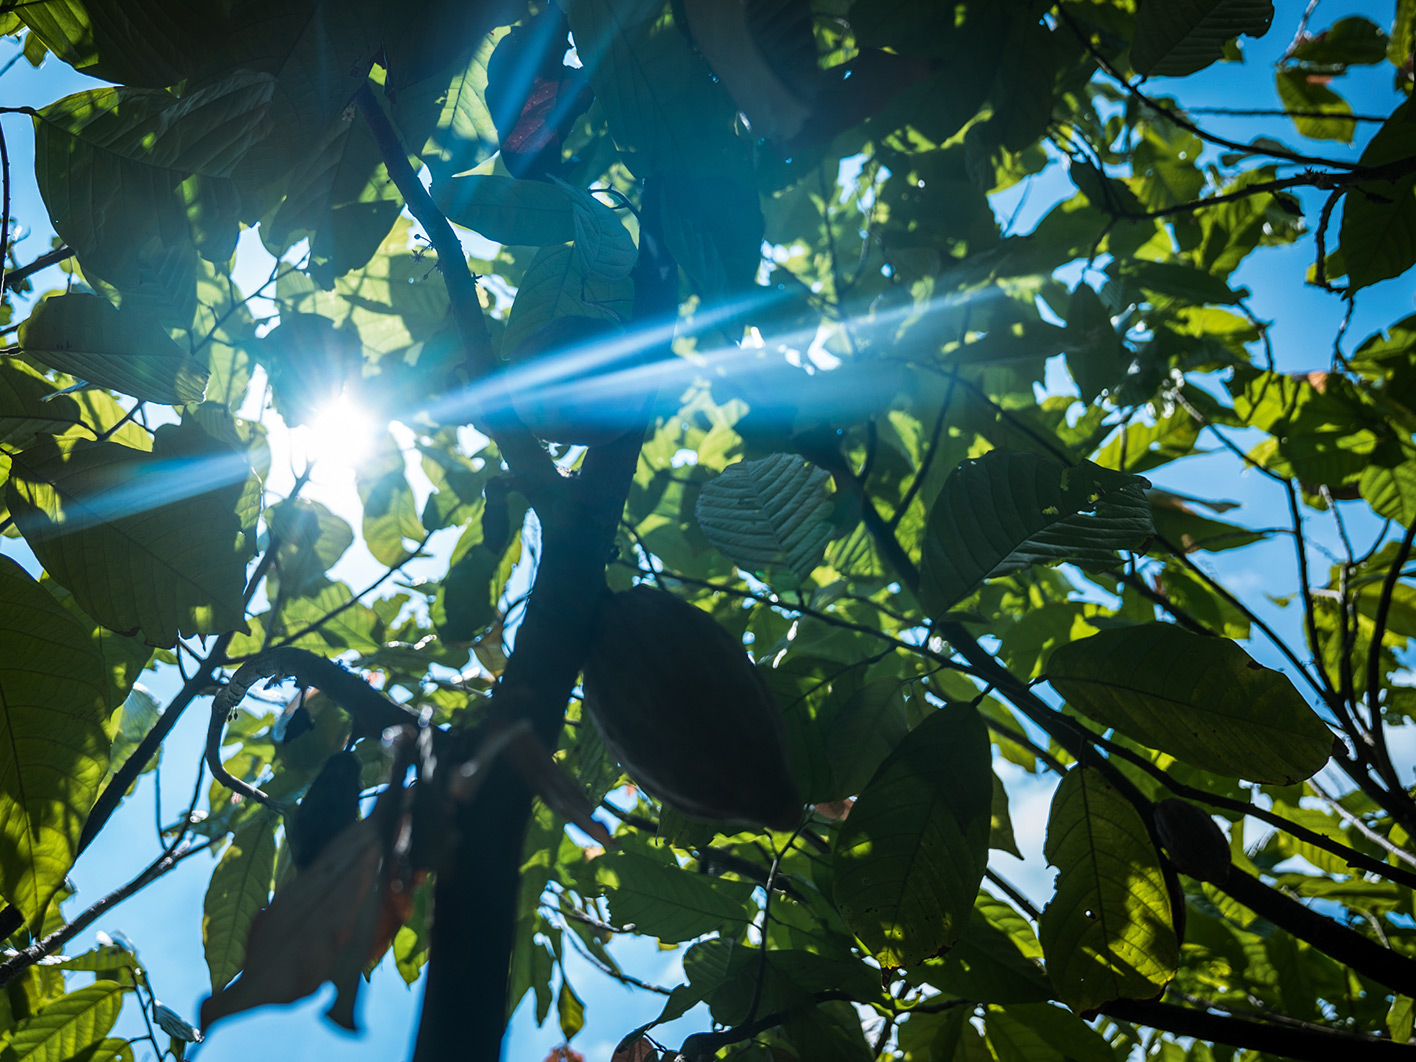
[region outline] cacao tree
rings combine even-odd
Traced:
[[[5,1059],[179,1057],[235,1014],[335,987],[328,1020],[358,1029],[360,983],[381,963],[421,989],[414,1058],[496,1060],[511,1013],[558,1024],[562,1059],[589,1019],[613,1029],[613,1060],[1416,1058],[1416,854],[1409,638],[1416,637],[1416,318],[1408,315],[1416,242],[1415,2],[1338,11],[1258,0],[1062,0],[1061,4],[858,0],[293,0],[26,0],[0,4],[1,88],[32,68],[84,79],[78,91],[4,102],[0,395],[0,1051]],[[144,931],[93,938],[98,920],[171,873],[201,891],[207,986],[162,1006],[155,991],[191,975],[138,959]],[[584,1008],[585,970],[658,998],[647,1024]],[[682,977],[654,984],[622,959],[630,937],[679,951]],[[85,851],[118,830],[145,861],[130,879]],[[196,781],[190,793],[159,793],[164,770]]]

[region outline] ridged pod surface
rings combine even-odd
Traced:
[[[702,819],[750,823],[787,831],[800,823],[803,804],[789,771],[781,716],[771,692],[742,647],[705,612],[662,590],[643,585],[605,597],[584,669],[585,709],[598,727],[608,748],[638,783],[679,813]]]

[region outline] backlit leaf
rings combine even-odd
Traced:
[[[989,770],[989,737],[980,716],[968,705],[952,704],[935,712],[911,732],[877,770],[854,805],[836,841],[834,898],[844,920],[886,968],[912,965],[953,944],[968,921],[987,860],[992,785]]]
[[[1142,490],[1150,484],[1141,477],[1108,470],[1087,461],[1070,469],[1053,458],[1026,451],[995,450],[960,465],[949,476],[930,511],[923,549],[920,598],[931,615],[940,616],[989,577],[1007,574],[1033,564],[1069,561],[1097,569],[1115,565],[1115,550],[1141,550],[1153,531],[1150,506]]]
[[[710,541],[741,568],[759,575],[774,570],[794,576],[797,582],[805,581],[820,562],[832,529],[828,521],[832,506],[827,472],[794,454],[776,453],[764,458],[732,464],[704,486],[694,509],[700,526]]]
[[[209,374],[201,364],[180,348],[155,321],[134,311],[121,311],[99,295],[69,294],[51,297],[38,304],[20,329],[20,346],[37,361],[95,385],[124,393],[140,400],[176,405],[201,402]]]
[[[1093,768],[1073,768],[1063,779],[1052,802],[1044,851],[1048,863],[1059,868],[1056,891],[1039,920],[1039,935],[1052,981],[1064,1001],[1076,1011],[1085,1011],[1119,998],[1151,998],[1158,994],[1175,973],[1178,951],[1170,904],[1157,854],[1138,812]]]
[[[1150,623],[1105,631],[1055,650],[1048,664],[1048,679],[1075,710],[1144,744],[1193,765],[1232,778],[1288,785],[1310,776],[1322,767],[1332,752],[1333,736],[1286,675],[1262,666],[1233,641],[1196,634],[1170,624]]]
[[[89,631],[11,559],[0,557],[0,894],[29,920],[42,914],[71,867],[82,826],[108,766],[109,738],[104,728],[108,716],[103,658],[91,642]]]

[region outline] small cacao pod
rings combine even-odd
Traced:
[[[640,785],[679,813],[700,819],[751,823],[784,830],[794,829],[801,820],[802,803],[789,769],[782,718],[770,690],[738,642],[703,611],[665,591],[643,585],[605,597],[584,666],[584,709],[599,728],[607,747]]]
[[[1155,803],[1154,818],[1157,835],[1176,869],[1197,880],[1212,883],[1221,883],[1227,878],[1231,862],[1229,847],[1223,833],[1211,817],[1196,805],[1177,798],[1168,798]]]

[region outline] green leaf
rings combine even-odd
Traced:
[[[146,401],[177,405],[201,402],[209,374],[201,363],[178,347],[156,321],[134,310],[120,310],[100,296],[87,294],[56,295],[42,301],[20,327],[19,340],[24,352],[43,364],[96,385]]]
[[[224,9],[218,5],[196,9],[181,0],[49,0],[43,4],[22,4],[18,13],[36,37],[61,60],[88,76],[126,85],[159,88],[174,85],[197,72],[224,39],[228,27]]]
[[[1146,494],[1152,505],[1152,516],[1156,533],[1188,553],[1198,550],[1213,552],[1242,547],[1269,537],[1269,533],[1210,518],[1196,511],[1190,503],[1207,504],[1196,499],[1157,490],[1148,490]]]
[[[1138,812],[1093,768],[1074,768],[1063,777],[1052,803],[1044,849],[1048,863],[1059,868],[1055,895],[1039,919],[1039,934],[1051,979],[1063,1000],[1076,1011],[1089,1010],[1119,998],[1153,998],[1174,975],[1179,954],[1169,899],[1157,854]]]
[[[243,625],[244,549],[236,508],[249,472],[244,454],[228,449],[191,424],[162,426],[156,434],[156,448],[151,455],[109,442],[56,443],[46,440],[15,456],[6,498],[18,526],[47,571],[72,592],[79,606],[110,630],[141,634],[152,645],[171,646],[180,634],[218,634]]]
[[[1222,57],[1226,43],[1241,34],[1258,37],[1268,32],[1274,13],[1272,0],[1141,0],[1131,45],[1131,64],[1143,76],[1182,76],[1199,71]]]
[[[356,477],[358,492],[363,505],[362,535],[370,552],[378,562],[390,568],[406,562],[410,551],[408,540],[415,544],[424,537],[425,531],[419,519],[414,497],[406,477],[403,457],[393,437],[386,432],[381,435],[375,455],[359,467]]]
[[[309,237],[310,275],[327,288],[335,278],[369,263],[398,218],[404,201],[391,179],[366,122],[351,113],[336,120],[313,150],[298,164],[285,181],[285,195],[272,215],[262,220],[258,230],[263,243],[277,258],[302,238]]]
[[[102,657],[91,642],[90,632],[11,559],[0,557],[0,894],[29,921],[42,915],[72,866],[81,829],[95,798],[108,764],[106,684]]]
[[[571,204],[575,247],[583,271],[587,278],[608,281],[623,279],[630,275],[638,254],[636,245],[616,212],[587,191],[556,179],[555,184],[562,189]]]
[[[390,89],[393,96],[393,116],[408,145],[420,154],[432,173],[435,187],[444,178],[470,169],[491,156],[498,148],[498,132],[485,99],[490,56],[508,30],[501,26],[484,36],[469,57],[464,51],[448,64],[428,75],[419,62],[402,62],[396,50],[391,54]],[[417,81],[404,80],[410,72],[419,76]]]
[[[1068,303],[1065,347],[1068,369],[1077,385],[1083,402],[1090,404],[1103,392],[1114,388],[1122,378],[1130,361],[1129,353],[1112,323],[1110,314],[1093,288],[1079,281]]]
[[[989,1010],[985,1022],[987,1034],[1000,1062],[1102,1062],[1115,1062],[1116,1054],[1104,1038],[1078,1016],[1064,1009],[1045,1003],[1023,1003]]]
[[[1351,188],[1344,197],[1339,249],[1347,266],[1352,288],[1359,288],[1400,275],[1416,263],[1416,175],[1407,174],[1396,180],[1368,181]],[[1377,132],[1362,153],[1359,164],[1369,167],[1384,165],[1416,154],[1416,104],[1408,100],[1396,109]]]
[[[494,242],[506,245],[544,246],[569,242],[578,236],[575,215],[571,200],[562,187],[542,181],[494,175],[473,175],[451,178],[433,183],[433,200],[450,220]]]
[[[121,768],[161,717],[161,705],[148,691],[135,686],[128,694],[118,712],[114,714],[112,724],[113,736],[109,754],[109,768],[105,783],[112,778],[117,769]],[[161,752],[160,747],[158,753],[149,760],[142,773],[150,771],[158,764]]]
[[[574,991],[562,972],[562,981],[557,998],[557,1011],[559,1023],[564,1038],[568,1043],[585,1025],[585,1007],[583,1002]]]
[[[796,680],[794,660],[779,667],[763,669],[763,674],[782,705],[794,777],[806,803],[838,801],[859,793],[881,763],[908,731],[909,722],[902,683],[896,678],[877,678],[854,687],[845,677],[824,685],[816,672],[802,677],[806,687]]]
[[[995,772],[992,777],[992,789],[990,819],[990,848],[1006,852],[1020,859],[1024,858],[1017,847],[1009,811],[1008,794],[1002,781]]]
[[[278,573],[281,594],[298,595],[311,586],[333,567],[354,542],[353,530],[346,521],[318,502],[297,498],[284,500],[271,507],[266,514],[267,525],[277,552],[275,569]]]
[[[986,863],[992,791],[988,734],[980,716],[967,704],[952,704],[940,709],[915,728],[880,766],[859,797],[836,840],[834,859],[834,900],[843,918],[885,968],[912,965],[953,944],[969,919]]]
[[[121,288],[137,288],[142,280],[137,252],[154,240],[169,248],[191,232],[189,216],[227,214],[224,259],[235,246],[236,220],[229,177],[249,147],[266,134],[274,82],[269,75],[243,70],[178,98],[162,90],[124,88],[91,90],[68,96],[35,113],[36,179],[56,231],[75,251],[84,269]],[[205,181],[184,185],[193,174]]]
[[[134,1062],[132,1048],[127,1040],[115,1037],[107,1037],[69,1057],[65,1062]]]
[[[1416,520],[1416,461],[1408,461],[1391,468],[1372,465],[1365,470],[1359,482],[1359,488],[1361,495],[1378,515],[1407,527]]]
[[[1087,461],[1070,469],[1055,459],[1031,452],[997,450],[964,463],[951,472],[929,513],[923,548],[921,600],[929,614],[939,617],[985,580],[1036,564],[1069,561],[1098,569],[1115,565],[1115,550],[1139,551],[1153,532],[1150,507],[1143,491],[1150,483],[1141,477],[1108,470]]]
[[[122,1006],[123,986],[115,981],[101,981],[67,994],[47,1004],[33,1017],[19,1023],[9,1035],[3,1052],[7,1062],[65,1062],[104,1040],[116,1021]]]
[[[277,849],[274,824],[263,818],[245,826],[235,834],[212,875],[203,904],[202,935],[206,960],[214,994],[227,986],[243,968],[252,920],[269,902]]]
[[[1014,1004],[1043,1002],[1053,997],[1052,987],[1041,964],[1041,948],[1026,921],[1013,909],[985,892],[979,892],[974,916],[964,928],[960,938],[941,959],[929,960],[921,970],[920,976],[939,991],[988,1003]]]
[[[502,349],[510,354],[524,340],[554,318],[565,316],[584,316],[616,321],[625,321],[632,315],[633,283],[627,278],[615,281],[596,280],[585,274],[580,257],[571,246],[557,245],[540,250],[527,269],[514,301],[502,342]]]
[[[38,371],[18,359],[0,358],[0,441],[8,450],[21,449],[30,445],[37,434],[61,435],[72,432],[86,437],[93,434],[83,423],[83,411],[72,395],[60,395],[53,384],[42,377]]]
[[[1292,112],[1305,112],[1292,115],[1292,120],[1299,133],[1312,139],[1329,140],[1350,144],[1355,134],[1357,123],[1350,118],[1353,112],[1350,103],[1329,87],[1330,76],[1325,70],[1299,65],[1277,69],[1275,76],[1277,91],[1284,108]],[[1333,117],[1313,117],[1313,111]]]
[[[660,5],[642,0],[576,0],[565,5],[578,53],[590,76],[598,104],[603,108],[621,158],[636,176],[709,168],[738,149],[733,126],[737,110],[723,86],[715,81],[705,62],[679,28],[656,18]]]
[[[1369,65],[1379,63],[1387,57],[1388,37],[1377,24],[1366,18],[1353,16],[1340,19],[1323,32],[1296,42],[1291,50],[1291,57],[1302,62],[1328,66]]]
[[[1169,624],[1149,623],[1099,633],[1055,650],[1048,665],[1048,679],[1073,709],[1144,744],[1190,764],[1224,776],[1287,786],[1312,775],[1326,763],[1334,746],[1332,734],[1284,674],[1262,666],[1233,641],[1196,634]]]
[[[640,934],[656,937],[666,944],[682,942],[726,926],[735,934],[749,919],[749,901],[755,886],[750,882],[731,881],[689,873],[675,865],[668,865],[634,853],[622,852],[601,856],[593,864],[596,881],[605,888],[612,917],[617,924],[634,924]]]
[[[831,494],[827,491],[828,473],[795,454],[775,453],[764,458],[732,464],[703,487],[694,509],[699,525],[709,541],[738,566],[759,575],[774,571],[793,576],[798,586],[819,566],[832,531],[829,519],[832,508]]]

